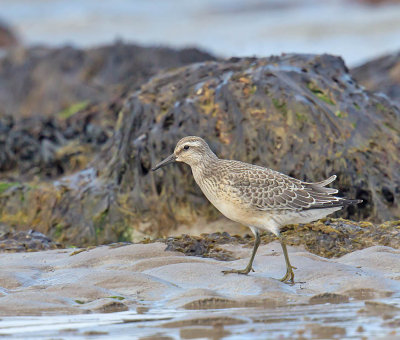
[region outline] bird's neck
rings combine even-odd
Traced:
[[[194,177],[197,183],[200,185],[200,181],[208,176],[212,176],[215,171],[215,168],[219,161],[219,159],[214,153],[210,153],[203,156],[201,160],[195,163],[197,164],[192,164],[191,167]]]

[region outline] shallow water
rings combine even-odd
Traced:
[[[66,0],[0,0],[0,17],[13,25],[24,42],[28,44],[42,43],[56,45],[69,43],[81,46],[88,46],[109,43],[117,39],[148,45],[158,44],[176,47],[189,46],[199,46],[219,55],[227,57],[252,55],[267,56],[284,52],[311,53],[329,53],[343,56],[346,62],[351,66],[377,56],[400,48],[400,4],[387,4],[380,6],[367,6],[356,0],[273,0],[266,1],[254,0],[198,0],[194,1],[176,0],[129,1],[121,0],[108,1],[84,0],[77,2]]]
[[[253,339],[277,338],[281,339],[306,338],[325,338],[358,339],[365,337],[373,339],[384,336],[397,334],[394,325],[395,316],[385,313],[381,316],[360,312],[364,307],[364,302],[357,301],[345,304],[301,305],[269,309],[257,308],[234,308],[230,309],[192,310],[174,309],[152,310],[142,314],[131,311],[106,314],[99,314],[20,317],[5,317],[0,320],[0,334],[15,339],[47,339],[51,338],[74,339],[82,339],[92,335],[106,339],[114,339],[117,335],[119,339],[129,338],[154,339],[164,336],[173,339],[187,339],[199,337],[218,339],[242,339],[249,336]],[[395,301],[391,298],[390,303]],[[209,321],[199,321],[205,319]]]

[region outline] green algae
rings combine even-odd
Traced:
[[[22,184],[19,182],[0,182],[0,194],[4,193],[5,192],[10,188],[19,186]]]
[[[255,94],[257,90],[257,86],[256,85],[252,85],[249,91],[249,92],[251,95]]]
[[[296,112],[295,115],[296,115],[296,119],[300,122],[303,123],[307,122],[308,119],[306,115],[304,114],[303,114]]]
[[[272,102],[274,106],[274,107],[282,112],[286,112],[286,104],[282,99],[272,98]]]
[[[79,112],[87,108],[89,104],[89,101],[82,101],[73,104],[63,110],[56,115],[61,119],[65,120],[73,116]]]
[[[93,217],[93,224],[97,239],[98,238],[99,238],[103,235],[105,227],[107,221],[106,221],[108,213],[108,211],[107,209],[101,212],[97,215]]]
[[[125,298],[126,297],[118,296],[108,296],[110,297],[106,297],[109,298],[116,299],[120,301],[124,300]]]
[[[335,115],[339,118],[347,118],[348,116],[349,115],[345,112],[337,110],[336,112],[335,110]]]
[[[326,103],[331,105],[335,105],[336,103],[330,98],[328,94],[325,93],[314,84],[315,83],[309,82],[307,85],[308,89],[315,95],[320,99]]]
[[[54,236],[57,240],[61,239],[63,234],[64,228],[63,224],[59,223],[55,225],[54,230]]]
[[[400,132],[400,131],[396,129],[393,125],[387,122],[385,122],[383,123],[385,127],[389,128],[391,130],[396,132]]]
[[[386,109],[386,107],[381,103],[376,103],[376,109],[380,111],[385,111]]]

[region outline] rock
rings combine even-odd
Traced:
[[[62,245],[54,242],[43,234],[34,230],[24,231],[14,231],[9,226],[5,226],[6,231],[4,232],[0,231],[0,252],[19,252],[34,251],[55,249],[62,248]]]
[[[37,177],[47,179],[69,174],[85,168],[112,134],[112,129],[106,119],[101,123],[97,120],[101,117],[96,117],[96,124],[94,120],[97,113],[93,113],[93,107],[88,107],[88,109],[76,112],[76,116],[61,120],[54,117],[35,117],[22,119],[6,116],[0,116],[0,129],[3,133],[0,137],[0,173],[5,174],[6,178],[10,177],[27,180]]]
[[[128,93],[137,89],[160,69],[177,67],[189,63],[216,59],[210,55],[196,49],[173,50],[166,48],[148,48],[119,43],[113,45],[85,50],[76,49],[71,47],[55,48],[38,47],[26,49],[19,48],[12,50],[0,60],[0,101],[2,105],[0,116],[0,171],[10,177],[10,171],[14,171],[13,176],[29,180],[36,176],[54,178],[84,169],[92,160],[101,147],[112,136],[116,118]]]
[[[0,59],[0,101],[2,105],[2,114],[18,117],[43,116],[53,116],[57,114],[64,116],[71,114],[71,109],[78,104],[89,103],[95,104],[111,102],[123,94],[139,89],[140,85],[161,69],[178,67],[186,64],[208,60],[215,60],[215,57],[196,49],[190,49],[174,50],[169,48],[153,47],[144,47],[118,42],[113,45],[93,48],[85,50],[74,48],[69,46],[58,48],[34,47],[25,49],[21,48],[10,51],[6,56]]]
[[[382,93],[388,96],[396,105],[400,107],[400,50],[399,52],[383,56],[370,61],[351,70],[351,73],[356,80],[370,91]]]
[[[0,196],[0,222],[24,228],[28,225],[60,242],[82,245],[138,240],[148,237],[157,237],[170,234],[179,226],[180,232],[188,233],[190,226],[202,219],[213,222],[221,216],[208,202],[194,182],[188,166],[175,165],[156,173],[150,171],[152,165],[173,151],[176,141],[185,135],[194,134],[204,136],[220,157],[240,160],[269,167],[306,181],[319,181],[333,174],[339,175],[335,185],[343,196],[365,200],[362,204],[345,208],[336,215],[360,220],[383,221],[400,217],[400,137],[400,110],[384,97],[366,92],[351,77],[341,58],[325,55],[293,55],[275,57],[203,62],[159,73],[129,97],[119,115],[113,135],[87,169],[61,178],[55,182],[41,182],[37,184],[5,185],[6,189]],[[191,251],[202,253],[206,245],[200,241]],[[333,233],[322,247],[334,247]]]
[[[18,41],[15,35],[9,27],[4,23],[0,21],[0,48],[8,48],[17,45]]]
[[[101,178],[107,181],[112,180],[129,195],[129,210],[140,220],[150,221],[147,235],[156,228],[166,235],[165,225],[192,223],[198,215],[214,217],[215,212],[194,183],[189,167],[175,165],[156,173],[150,171],[151,166],[171,152],[179,138],[191,134],[204,136],[219,157],[236,159],[270,167],[306,181],[318,181],[335,173],[339,176],[335,186],[347,197],[364,199],[363,204],[340,212],[341,216],[360,219],[385,220],[399,216],[400,175],[397,170],[400,166],[399,152],[400,110],[384,98],[365,92],[353,81],[341,59],[325,55],[285,55],[280,57],[200,63],[159,75],[143,86],[140,92],[130,98],[123,111],[112,144],[104,153],[98,168]],[[146,228],[138,225],[134,229]],[[383,149],[379,145],[389,146]]]

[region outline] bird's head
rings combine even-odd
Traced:
[[[207,159],[207,157],[216,157],[209,147],[207,143],[201,138],[196,136],[188,136],[181,139],[177,144],[175,148],[174,153],[156,165],[152,170],[154,171],[162,167],[174,162],[183,162],[191,166],[199,164]]]

